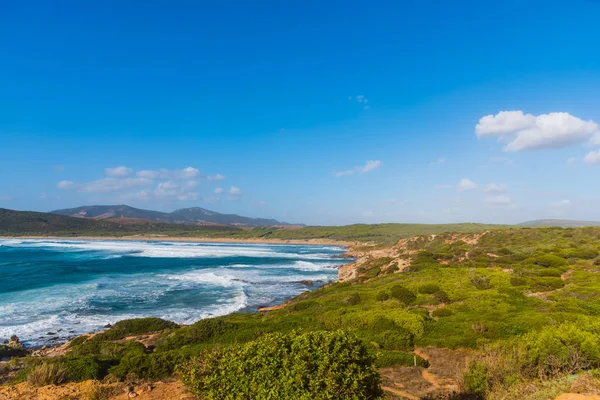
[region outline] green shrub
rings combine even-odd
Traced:
[[[176,366],[187,360],[183,352],[173,351],[158,353],[153,353],[149,354],[133,351],[125,354],[121,359],[119,364],[109,369],[109,372],[113,374],[119,379],[123,379],[132,373],[142,379],[155,380],[171,376],[174,373]]]
[[[574,258],[590,260],[595,258],[598,256],[598,252],[596,249],[588,248],[582,248],[578,249],[572,250],[567,253],[567,257],[570,258]]]
[[[126,337],[151,333],[178,327],[175,323],[158,318],[152,317],[147,318],[140,318],[123,320],[116,323],[108,330],[100,333],[89,340],[118,340]]]
[[[91,356],[85,356],[87,357],[75,358],[68,357],[62,359],[60,363],[67,373],[68,381],[81,381],[93,379],[95,380],[100,379],[103,375],[103,368],[96,358]]]
[[[441,290],[439,286],[435,284],[431,283],[421,285],[418,290],[420,294],[433,294],[436,292]]]
[[[366,271],[363,276],[368,279],[372,279],[377,277],[380,273],[381,272],[381,268],[379,267],[375,267]]]
[[[356,305],[360,304],[361,300],[361,298],[359,294],[357,293],[353,293],[346,299],[346,303],[349,305]]]
[[[512,286],[524,286],[527,284],[527,280],[524,278],[515,276],[510,278],[510,282]]]
[[[434,299],[438,304],[446,304],[451,303],[451,301],[448,295],[445,291],[441,290],[439,290],[432,294]]]
[[[371,335],[372,339],[384,349],[395,350],[412,350],[414,347],[414,335],[406,329],[398,327],[394,327],[394,329],[389,329]]]
[[[465,392],[474,399],[484,399],[489,388],[489,383],[488,370],[485,364],[475,361],[470,364],[467,371],[464,374],[463,379]]]
[[[432,316],[435,317],[445,317],[453,315],[453,311],[446,307],[440,307],[442,308],[438,308],[432,312]]]
[[[391,296],[401,301],[406,305],[408,305],[415,301],[416,295],[412,291],[401,285],[397,284],[390,287],[390,292]]]
[[[57,385],[63,383],[67,380],[68,374],[67,370],[61,365],[57,363],[44,363],[35,367],[28,373],[27,380],[31,385],[36,387],[50,385]]]
[[[550,254],[546,254],[537,257],[531,260],[530,260],[533,264],[545,267],[559,268],[568,265],[568,261],[562,257]]]
[[[14,348],[4,345],[0,345],[0,358],[4,358],[19,357],[23,356],[27,354],[26,350],[22,348]]]
[[[562,271],[558,269],[554,268],[544,268],[537,273],[538,276],[547,277],[561,277],[562,273]]]
[[[491,288],[490,279],[490,277],[485,275],[477,275],[470,278],[470,282],[478,289],[481,290],[487,290]]]
[[[381,301],[385,301],[389,299],[390,297],[389,293],[385,291],[379,291],[376,296],[376,300]]]
[[[551,377],[561,373],[574,373],[597,365],[600,361],[600,341],[597,335],[584,330],[583,327],[570,323],[566,323],[558,326],[547,326],[539,332],[531,332],[517,339],[517,346],[522,354],[521,365],[529,376]]]
[[[374,365],[374,357],[369,354],[364,344],[354,336],[342,331],[330,332],[318,331],[304,334],[270,334],[243,345],[235,345],[225,349],[216,348],[205,353],[184,366],[181,370],[182,379],[192,393],[206,399],[229,399],[234,392],[237,399],[293,399],[302,400],[342,398],[347,399],[383,399],[383,393],[380,387],[380,377]]]
[[[175,330],[164,337],[157,345],[156,351],[162,351],[175,350],[187,345],[203,343],[215,337],[237,329],[236,325],[226,321],[222,316],[218,318],[213,318],[200,320],[192,325]]]

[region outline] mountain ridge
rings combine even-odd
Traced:
[[[243,226],[257,226],[261,227],[274,226],[286,226],[293,225],[286,222],[281,222],[275,219],[246,217],[235,214],[226,214],[220,213],[199,207],[194,207],[178,209],[170,213],[136,208],[126,205],[92,205],[49,211],[52,214],[90,219],[135,218],[158,222],[186,224],[209,224]]]
[[[547,226],[568,228],[571,227],[581,227],[596,226],[600,226],[600,222],[596,221],[573,220],[559,219],[539,219],[523,222],[518,224],[518,226],[529,227],[542,227]]]

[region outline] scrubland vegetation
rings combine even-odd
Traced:
[[[38,382],[111,378],[125,380],[134,376],[141,379],[156,380],[177,374],[202,399],[227,399],[226,391],[239,393],[239,398],[380,398],[379,379],[374,368],[402,365],[427,367],[427,361],[412,354],[416,346],[477,350],[454,397],[475,399],[552,398],[560,388],[568,388],[575,375],[597,382],[600,358],[600,228],[542,228],[496,230],[481,235],[445,234],[419,237],[388,246],[373,246],[387,250],[387,256],[370,258],[353,281],[332,284],[298,296],[281,309],[257,314],[241,313],[205,320],[183,327],[153,318],[120,322],[102,334],[74,339],[68,355],[45,360],[31,357],[14,359],[5,367],[17,370],[12,382],[27,379]],[[151,340],[142,343],[122,340],[126,337],[152,333]],[[524,398],[524,387],[533,394]]]

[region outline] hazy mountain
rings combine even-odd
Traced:
[[[99,219],[65,216],[56,214],[26,211],[17,211],[0,208],[0,235],[43,235],[52,234],[69,236],[74,235],[97,235],[131,233],[141,233],[150,232],[155,233],[175,231],[204,232],[223,231],[238,231],[239,228],[224,226],[200,226],[189,224],[180,224],[166,223],[142,219],[123,217],[108,219]]]
[[[562,228],[573,227],[599,226],[600,226],[600,222],[592,221],[569,220],[555,219],[542,219],[538,220],[534,220],[521,223],[519,226],[536,227],[547,226],[564,227]]]
[[[172,223],[203,224],[235,225],[254,226],[263,226],[290,225],[287,223],[278,221],[273,219],[255,218],[246,217],[233,214],[223,214],[198,207],[180,209],[173,212],[169,213],[140,209],[124,205],[93,205],[52,211],[52,213],[67,216],[98,219],[129,218],[143,219],[153,221]]]

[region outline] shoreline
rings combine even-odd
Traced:
[[[288,240],[278,239],[272,239],[250,238],[246,239],[226,238],[204,238],[172,237],[160,235],[144,235],[118,236],[56,236],[29,235],[25,236],[0,236],[0,240],[5,239],[30,239],[37,240],[41,239],[58,240],[87,240],[110,241],[139,241],[205,243],[257,244],[284,245],[311,245],[334,246],[343,247],[338,257],[343,258],[350,256],[349,260],[337,268],[338,272],[336,282],[340,281],[339,270],[350,264],[354,264],[361,256],[352,253],[352,247],[358,245],[358,242],[339,241],[328,239],[292,239]],[[107,329],[101,329],[99,330],[75,335],[53,343],[49,343],[34,345],[25,345],[26,349],[34,352],[39,350],[46,349],[50,351],[65,345],[75,338],[85,335],[96,334]],[[248,310],[249,313],[258,314],[282,308],[286,306],[295,298],[300,295],[295,295],[275,304],[259,306],[252,311]],[[322,285],[309,290],[320,290]]]
[[[249,244],[298,245],[332,245],[345,247],[347,250],[352,246],[356,246],[358,242],[341,241],[329,239],[273,239],[251,238],[214,238],[190,237],[159,235],[142,235],[120,236],[60,236],[28,235],[26,236],[0,236],[0,239],[46,239],[69,240],[94,240],[117,241],[166,241],[179,242],[202,243],[232,243]]]

